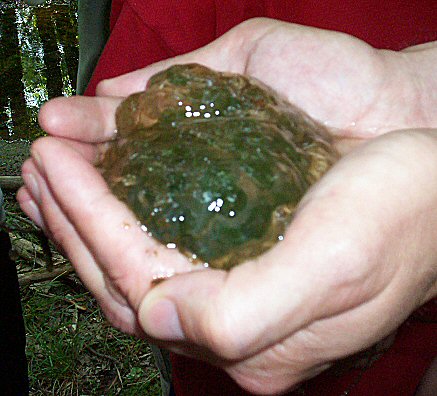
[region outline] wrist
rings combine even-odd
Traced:
[[[410,47],[398,53],[404,60],[407,74],[406,78],[411,81],[413,89],[412,99],[415,98],[414,108],[414,112],[417,116],[417,123],[414,127],[437,128],[437,111],[436,113],[437,104],[437,42],[431,42],[421,45]]]
[[[388,50],[377,50],[384,69],[384,76],[377,108],[382,110],[384,122],[383,132],[399,129],[433,128],[437,127],[437,84],[437,42],[407,48],[399,52]]]

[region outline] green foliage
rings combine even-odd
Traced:
[[[17,88],[20,84],[11,84],[11,88],[3,86],[0,95],[4,99],[0,103],[0,135],[7,139],[16,138],[25,138],[33,140],[42,134],[37,125],[37,115],[39,107],[48,99],[47,84],[53,82],[55,75],[59,75],[60,86],[57,95],[73,95],[75,90],[78,56],[77,17],[77,2],[66,0],[60,1],[46,1],[43,7],[33,7],[21,2],[14,3],[15,13],[11,13],[11,5],[0,9],[0,18],[5,18],[12,25],[10,29],[15,30],[19,41],[19,55],[5,56],[13,46],[16,50],[16,44],[2,33],[0,25],[0,52],[5,55],[0,59],[0,75],[7,76],[9,70],[13,70],[14,65],[21,64],[22,83],[24,88]],[[47,30],[54,33],[49,36],[55,43],[54,55],[57,47],[58,57],[44,57],[45,44],[38,29],[36,10],[44,10],[44,14],[49,16],[43,25]],[[11,99],[24,94],[27,113],[14,111],[14,103]],[[45,64],[56,58],[61,60],[57,63]],[[20,81],[19,77],[13,76],[10,81]]]
[[[19,30],[19,34],[21,49],[21,60],[23,68],[23,78],[27,102],[29,107],[38,108],[47,100],[46,77],[42,72],[44,65],[42,55],[42,44],[40,40],[36,25],[36,19],[34,14],[30,8],[25,8],[18,11],[18,15],[17,26]]]
[[[125,335],[112,328],[104,318],[95,301],[79,286],[77,292],[59,282],[53,281],[49,283],[35,285],[25,290],[23,297],[23,307],[27,336],[27,353],[31,391],[32,395],[68,395],[72,394],[89,395],[133,395],[160,395],[159,375],[153,364],[153,358],[146,342]]]
[[[149,347],[146,342],[123,334],[115,329],[107,322],[97,304],[75,276],[71,275],[67,278],[34,284],[21,289],[23,313],[26,327],[26,351],[29,369],[31,396],[69,396],[73,395],[90,396],[160,396],[160,379]],[[20,210],[12,192],[5,191],[5,205],[8,227],[32,229],[29,223],[18,221],[25,216]],[[28,274],[37,263],[27,262],[16,255],[17,263],[20,275]],[[40,242],[36,235],[31,233],[14,233],[18,238],[23,237],[36,245]],[[2,144],[15,145],[15,143],[6,143]]]

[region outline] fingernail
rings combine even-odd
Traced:
[[[35,202],[31,199],[29,199],[24,201],[20,201],[20,205],[23,210],[32,220],[37,226],[44,230],[45,230],[45,225],[42,217],[38,207]]]
[[[33,174],[29,173],[23,173],[22,177],[25,183],[26,187],[30,192],[34,200],[38,202],[39,203],[41,203],[41,196],[39,186],[35,176]]]
[[[182,341],[185,337],[180,322],[176,306],[173,302],[164,298],[145,302],[145,311],[142,312],[145,314],[145,326],[144,330],[150,335],[161,340],[174,341]]]
[[[43,230],[45,230],[45,226],[44,221],[42,217],[38,207],[34,201],[32,200],[31,199],[28,203],[29,207],[30,207],[33,214],[31,217],[35,224]]]

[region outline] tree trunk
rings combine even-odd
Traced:
[[[59,51],[56,36],[55,26],[51,17],[51,10],[43,7],[39,7],[35,9],[36,13],[37,27],[42,43],[44,52],[43,57],[45,66],[46,82],[48,97],[51,98],[63,95],[63,83],[60,63],[61,65],[61,55]]]
[[[77,83],[78,59],[77,24],[73,10],[66,6],[57,6],[55,14],[56,25],[59,41],[62,45],[64,49],[66,65],[68,73],[72,86],[75,91]]]
[[[23,75],[16,19],[15,8],[9,7],[0,12],[0,35],[1,33],[0,46],[1,50],[0,57],[0,138],[7,139],[15,138],[13,139],[24,138],[29,120],[24,92]],[[14,129],[14,135],[9,137],[7,123],[9,117],[5,111],[10,107],[12,120]]]

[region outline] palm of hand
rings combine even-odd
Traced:
[[[256,38],[247,52],[238,51],[246,56],[243,71],[258,78],[286,96],[288,100],[305,110],[312,116],[333,128],[333,133],[341,137],[364,138],[374,137],[384,132],[416,126],[418,120],[414,109],[406,108],[401,98],[415,95],[415,88],[411,80],[404,78],[408,71],[408,65],[399,53],[388,51],[378,51],[359,40],[347,35],[290,25],[273,23],[272,26],[264,26],[265,31]],[[247,34],[253,36],[252,27],[249,23]]]

